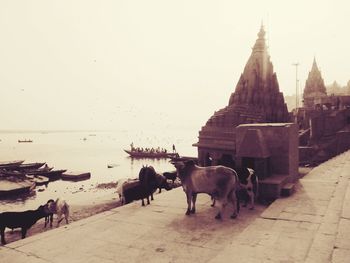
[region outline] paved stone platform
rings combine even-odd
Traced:
[[[296,191],[291,197],[278,199],[267,208],[259,205],[253,210],[243,208],[238,218],[234,220],[229,218],[230,207],[228,207],[222,221],[214,220],[216,208],[210,207],[210,198],[206,195],[199,195],[196,215],[184,216],[186,208],[185,194],[180,188],[154,196],[155,200],[149,206],[141,207],[139,202],[114,209],[68,225],[62,225],[58,228],[0,247],[1,262],[29,263],[34,262],[222,262],[350,262],[350,150],[315,168],[298,182]]]

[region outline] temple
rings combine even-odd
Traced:
[[[201,165],[222,164],[233,167],[237,150],[236,139],[236,127],[241,124],[260,123],[283,123],[289,121],[289,114],[287,108],[282,92],[280,92],[277,77],[272,65],[265,40],[265,31],[262,25],[258,34],[258,38],[253,46],[251,54],[240,77],[235,90],[231,95],[227,106],[215,112],[201,129],[199,133],[199,142],[193,145],[198,147],[198,160]],[[267,150],[261,149],[262,154]]]
[[[306,81],[303,96],[303,107],[296,110],[296,120],[299,130],[299,163],[315,165],[347,150],[350,149],[350,97],[347,93],[347,87],[342,89],[337,82],[333,82],[332,86],[328,88],[328,94],[320,71],[314,58],[311,70]]]
[[[317,65],[316,60],[314,57],[312,68],[308,75],[305,86],[303,95],[303,99],[304,107],[307,108],[313,108],[317,105],[321,105],[327,100],[327,96],[326,87],[320,71]]]

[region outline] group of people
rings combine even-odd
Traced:
[[[167,149],[163,148],[160,148],[159,146],[156,148],[152,148],[154,147],[150,148],[146,147],[147,148],[139,147],[134,147],[133,141],[130,145],[131,149],[131,151],[143,152],[158,153],[167,153]],[[172,147],[173,153],[176,153],[176,149],[174,143]]]

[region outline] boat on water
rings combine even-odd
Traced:
[[[123,150],[131,156],[129,157],[138,158],[171,158],[179,155],[178,154],[178,153],[159,152],[144,151],[130,150],[125,150],[125,149]]]
[[[74,181],[78,181],[90,179],[91,175],[91,173],[89,172],[66,172],[62,174],[61,177],[62,180]]]
[[[18,143],[31,143],[34,141],[30,139],[25,139],[23,140],[18,140]]]
[[[1,180],[0,185],[0,198],[12,195],[19,194],[23,194],[28,193],[34,189],[35,187],[35,182],[29,180],[17,181]]]

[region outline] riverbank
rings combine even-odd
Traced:
[[[118,197],[116,193],[112,193],[98,198],[92,201],[88,202],[83,200],[80,202],[73,203],[69,203],[70,207],[70,211],[69,222],[71,223],[94,215],[100,213],[107,211],[120,206],[120,202]],[[27,237],[35,235],[44,232],[49,231],[56,228],[57,221],[55,216],[54,219],[53,228],[48,227],[44,228],[44,219],[41,219],[29,229],[27,233]],[[7,244],[21,239],[21,229],[19,228],[12,231],[7,228],[5,236]],[[63,220],[58,227],[66,227],[65,219]]]

